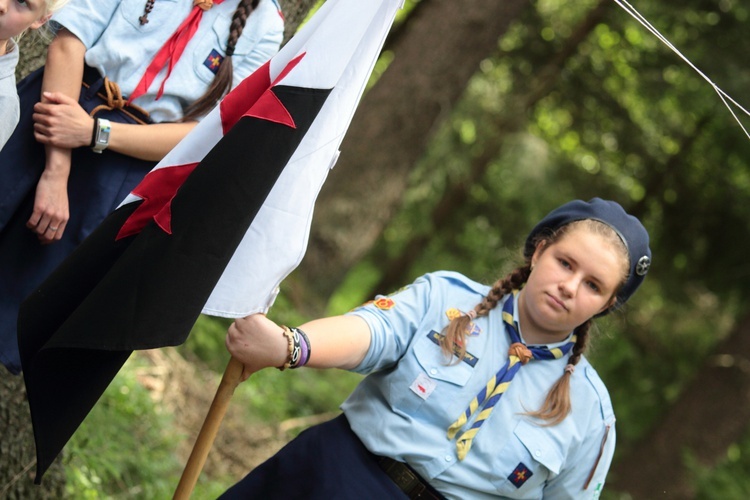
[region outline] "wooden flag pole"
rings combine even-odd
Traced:
[[[174,495],[173,500],[189,500],[214,441],[235,389],[240,384],[243,368],[243,364],[232,357],[228,363],[217,391],[203,424]]]

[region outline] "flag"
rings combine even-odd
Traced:
[[[301,30],[269,61],[237,86],[154,168],[123,202],[22,305],[18,318],[19,346],[37,450],[37,483],[133,351],[183,344],[200,312],[232,318],[269,310],[282,280],[297,266],[305,251],[314,201],[338,154],[338,150],[402,0],[327,0]]]

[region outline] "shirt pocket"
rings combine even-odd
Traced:
[[[462,401],[466,399],[463,389],[473,374],[473,367],[464,362],[454,363],[455,359],[449,361],[438,344],[436,332],[428,334],[421,333],[422,337],[415,342],[412,349],[402,358],[397,369],[393,372],[389,386],[390,398],[394,411],[411,417],[423,412],[429,413],[431,419],[447,420],[455,419],[457,415],[449,415],[450,411],[457,400]],[[424,390],[416,389],[417,385],[421,385]]]
[[[495,455],[495,463],[493,469],[497,473],[495,483],[499,493],[510,498],[529,499],[541,498],[546,480],[560,473],[564,460],[564,441],[559,439],[562,435],[552,428],[539,426],[525,419],[521,419],[516,426],[510,440],[504,448]]]
[[[212,29],[207,31],[201,36],[200,41],[193,54],[193,63],[195,72],[205,83],[209,83],[214,79],[218,66],[212,63],[218,56],[222,61],[226,54],[226,47],[229,36],[233,12],[217,16],[212,25]],[[235,46],[233,61],[241,60],[250,53],[260,40],[260,34],[257,29],[253,29],[254,25],[250,20],[254,14],[251,13]]]
[[[152,10],[148,13],[147,18],[148,22],[145,24],[140,24],[140,18],[145,15],[146,0],[126,0],[121,3],[120,10],[120,14],[128,23],[133,29],[136,35],[149,33],[164,30],[166,26],[170,26],[174,25],[169,35],[177,28],[186,17],[188,11],[183,14],[184,11],[178,3],[178,0],[159,0],[154,2]],[[180,18],[180,23],[174,24],[176,18]]]

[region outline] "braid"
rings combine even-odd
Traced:
[[[550,426],[558,424],[564,420],[571,411],[570,392],[570,379],[573,372],[566,369],[549,391],[542,406],[539,410],[532,412],[528,412],[527,415],[548,421],[543,425]],[[588,342],[590,329],[593,324],[593,320],[589,319],[574,330],[576,336],[576,340],[568,360],[568,364],[573,366],[577,365],[586,349]]]
[[[231,89],[233,77],[233,69],[232,56],[249,16],[258,4],[260,0],[241,0],[232,16],[226,50],[226,56],[222,61],[214,78],[206,93],[188,107],[181,122],[193,120],[205,114],[212,109],[221,98]]]
[[[506,295],[521,288],[526,282],[530,274],[530,265],[528,264],[516,269],[503,278],[496,281],[486,296],[473,309],[477,316],[485,316],[496,307],[499,301]],[[455,352],[458,363],[466,353],[466,333],[472,318],[468,315],[462,315],[453,319],[446,328],[446,333],[441,342],[441,348],[448,357]]]
[[[230,31],[227,43],[226,55],[229,57],[233,55],[238,40],[241,35],[247,20],[250,14],[257,6],[259,0],[244,0],[239,3],[237,8],[233,15],[232,21],[230,27]]]
[[[568,363],[572,365],[577,365],[587,346],[589,337],[589,332],[594,322],[590,319],[577,327],[574,332],[576,336],[576,342],[572,350],[568,360]]]

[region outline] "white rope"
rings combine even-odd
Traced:
[[[750,140],[750,134],[729,104],[730,101],[733,104],[749,117],[750,113],[725,92],[702,72],[667,39],[643,16],[631,5],[625,0],[613,0],[649,31],[653,34],[682,59],[707,82],[708,82],[717,93],[722,101],[746,135]]]

